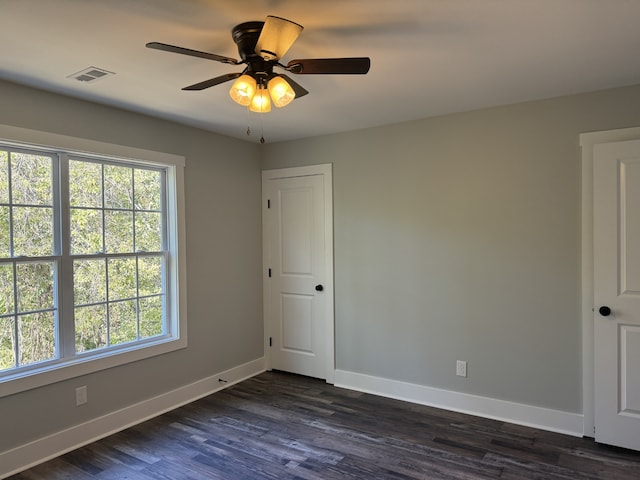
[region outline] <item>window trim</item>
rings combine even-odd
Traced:
[[[185,197],[184,186],[184,169],[186,162],[184,157],[172,154],[101,142],[0,124],[0,141],[19,147],[38,148],[82,157],[111,158],[116,161],[141,161],[154,166],[166,168],[167,182],[166,194],[167,204],[167,249],[172,253],[167,277],[168,311],[168,316],[174,320],[175,336],[171,338],[164,337],[154,341],[149,341],[145,346],[133,345],[112,351],[97,353],[86,358],[81,355],[71,362],[67,361],[6,376],[0,379],[0,398],[24,391],[167,353],[187,347],[186,263]]]

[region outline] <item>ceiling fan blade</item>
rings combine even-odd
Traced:
[[[296,74],[366,74],[370,68],[370,58],[366,57],[356,57],[352,58],[339,58],[317,59],[296,59],[289,62],[285,69]]]
[[[296,99],[306,95],[309,93],[306,89],[294,81],[288,76],[283,74],[278,75],[280,76],[286,80],[294,91],[295,93],[295,97]]]
[[[280,17],[272,16],[267,16],[263,26],[255,48],[255,53],[267,60],[278,60],[286,53],[302,31],[304,27],[294,22]]]
[[[235,65],[241,63],[237,60],[229,57],[221,56],[216,54],[194,50],[190,49],[157,42],[148,42],[145,47],[168,52],[192,56],[195,57],[202,58]]]
[[[211,87],[237,78],[243,74],[241,73],[232,73],[223,75],[195,84],[182,88],[182,90],[189,91],[194,91],[203,90]]]

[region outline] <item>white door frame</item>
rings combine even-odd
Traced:
[[[582,248],[581,256],[582,274],[582,341],[583,389],[583,435],[593,438],[595,429],[595,396],[594,373],[594,287],[593,246],[593,144],[606,143],[640,139],[640,127],[633,127],[624,129],[584,133],[580,135],[580,145],[582,149]]]
[[[268,170],[262,171],[262,186],[267,180],[315,175],[324,175],[324,190],[325,260],[324,264],[326,279],[323,284],[326,301],[325,317],[323,323],[325,331],[327,363],[325,369],[327,383],[333,384],[335,371],[335,338],[334,315],[334,264],[333,241],[333,199],[332,176],[332,164],[322,164],[316,165]],[[266,369],[271,369],[271,362],[269,341],[270,333],[270,304],[271,294],[270,290],[271,284],[268,280],[269,258],[269,240],[266,227],[267,193],[263,187],[262,195],[263,247],[263,319]]]

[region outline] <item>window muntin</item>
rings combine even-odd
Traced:
[[[0,146],[0,380],[4,374],[14,374],[34,364],[58,364],[120,348],[147,345],[155,339],[174,338],[178,335],[175,321],[170,324],[167,314],[167,267],[171,253],[167,247],[166,169],[135,162],[115,162],[109,159],[86,158],[41,152],[22,151]],[[58,225],[68,225],[67,234]],[[59,305],[69,305],[64,311]]]

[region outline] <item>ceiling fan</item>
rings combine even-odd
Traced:
[[[271,100],[278,107],[282,107],[310,92],[291,79],[288,75],[274,72],[275,67],[293,74],[366,74],[370,67],[370,57],[295,59],[285,65],[279,62],[303,30],[302,26],[289,20],[275,16],[268,16],[264,22],[256,21],[242,23],[232,29],[232,37],[237,46],[241,60],[210,53],[157,42],[146,43],[146,47],[159,50],[212,60],[231,65],[247,64],[242,72],[229,73],[185,87],[181,90],[201,90],[230,81],[235,80],[230,92],[232,99],[241,105],[249,107],[254,112],[270,112]]]

